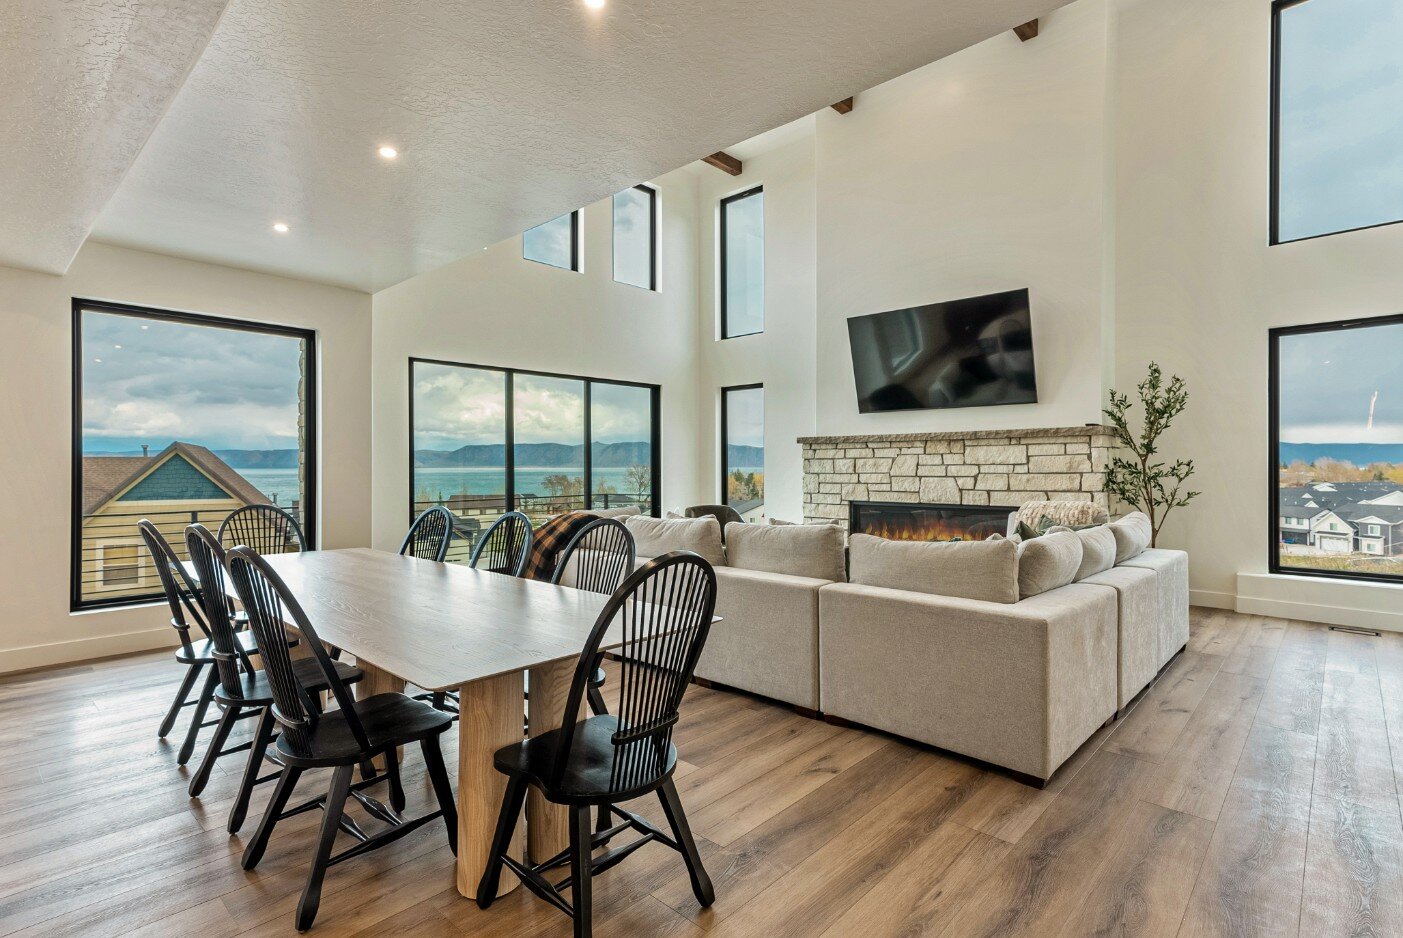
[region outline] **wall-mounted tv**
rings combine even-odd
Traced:
[[[860,412],[867,413],[885,411],[1037,403],[1037,398],[1028,289],[1023,289],[850,318],[847,322]]]

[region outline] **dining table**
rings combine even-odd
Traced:
[[[609,597],[603,594],[367,548],[355,548],[269,555],[265,559],[286,583],[322,642],[353,656],[365,675],[355,688],[358,700],[415,686],[425,691],[457,691],[459,708],[456,885],[462,895],[473,898],[487,862],[507,779],[493,767],[496,750],[559,727],[579,655]],[[527,852],[538,863],[568,847],[568,809],[548,802],[533,788],[528,796],[524,826]],[[599,646],[604,650],[622,645],[622,628],[615,619]],[[520,884],[514,874],[503,869],[499,896]],[[522,830],[518,827],[513,853],[520,854]],[[523,700],[529,678],[529,700]]]

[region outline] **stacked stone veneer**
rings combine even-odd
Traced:
[[[1069,428],[801,438],[804,467],[804,513],[806,521],[838,520],[846,524],[850,500],[1008,506],[1015,507],[1032,500],[1089,500],[1108,508],[1104,484],[1105,469],[1115,443],[1112,429],[1100,425]]]

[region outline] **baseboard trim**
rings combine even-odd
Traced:
[[[1351,626],[1389,632],[1403,632],[1403,613],[1397,613],[1303,602],[1239,596],[1235,609],[1241,613],[1307,621],[1333,625]]]
[[[1219,609],[1231,610],[1236,608],[1236,594],[1223,592],[1191,589],[1189,593],[1189,601],[1191,606],[1198,606]]]
[[[63,665],[145,651],[174,647],[179,642],[175,633],[169,626],[158,628],[8,649],[0,649],[0,674],[5,674]]]

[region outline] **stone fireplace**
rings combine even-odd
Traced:
[[[1104,472],[1115,442],[1112,429],[1099,424],[1079,427],[801,438],[804,468],[803,489],[805,521],[853,522],[852,502],[875,502],[890,505],[927,505],[927,511],[974,506],[999,507],[1002,514],[1032,500],[1087,500],[1109,508],[1104,487]]]
[[[915,503],[852,500],[849,504],[848,532],[869,534],[893,540],[938,541],[983,540],[994,534],[1005,534],[1009,514],[1016,509],[1011,507],[987,506],[938,505]]]

